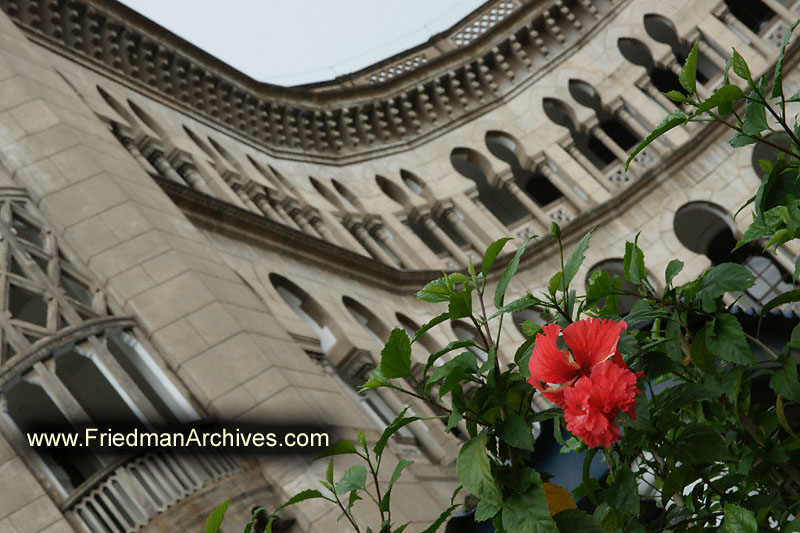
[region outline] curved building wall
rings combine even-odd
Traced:
[[[149,22],[133,16],[109,38],[107,17],[125,15],[125,9],[105,1],[50,3],[7,0],[0,8],[0,156],[6,188],[28,201],[49,230],[47,239],[71,251],[79,270],[64,269],[96,292],[84,307],[109,300],[110,312],[135,333],[184,401],[201,415],[238,420],[304,421],[333,426],[346,438],[365,427],[372,440],[406,400],[389,392],[360,398],[353,389],[376,366],[382,342],[395,324],[424,323],[433,310],[417,305],[413,293],[442,269],[461,269],[496,238],[547,234],[551,220],[562,224],[568,244],[598,223],[580,280],[595,266],[623,257],[625,240],[637,234],[656,286],[669,260],[680,256],[687,277],[712,264],[715,256],[707,246],[720,232],[682,241],[677,228],[717,219],[710,227],[741,235],[747,220],[729,218],[760,182],[749,149],[732,151],[723,128],[699,124],[671,133],[642,153],[626,173],[622,165],[629,151],[675,105],[660,94],[673,83],[688,46],[700,37],[701,91],[708,93],[721,84],[725,53],[734,45],[757,73],[769,67],[796,6],[791,2],[764,0],[773,16],[759,22],[737,19],[736,2],[626,0],[622,1],[520,2],[490,29],[384,81],[368,82],[384,63],[344,81],[297,89],[258,87]],[[244,522],[250,506],[272,505],[317,482],[324,466],[301,456],[277,456],[254,460],[223,459],[188,482],[155,502],[139,499],[126,519],[113,518],[104,490],[136,469],[181,468],[170,457],[143,456],[91,472],[60,489],[46,461],[16,444],[2,447],[0,494],[15,494],[0,503],[0,525],[20,531],[67,529],[109,531],[195,526],[231,486],[244,495],[233,503],[230,519]],[[446,506],[455,481],[454,462],[461,437],[441,433],[436,421],[412,424],[392,445],[392,454],[416,460],[398,487],[399,519],[428,523]],[[543,288],[558,263],[553,242],[541,237],[532,244],[509,291],[509,299]],[[291,509],[297,531],[333,531],[337,513],[313,502]],[[800,250],[789,247],[770,260],[746,258],[771,289],[781,282],[775,276]],[[14,375],[0,366],[0,384],[33,371],[53,378],[47,366],[57,351],[51,344]],[[171,72],[186,55],[234,89],[209,90],[209,78]],[[239,104],[249,94],[284,112],[280,121],[246,113]],[[58,339],[53,302],[40,328],[21,326],[38,339]],[[428,351],[470,331],[439,329],[426,334],[422,344]],[[10,321],[12,355],[3,343],[3,362],[31,345]],[[269,126],[270,138],[231,126],[237,119]],[[516,328],[506,328],[500,358],[524,338]],[[57,303],[82,295],[73,285],[59,289],[50,279]],[[800,85],[791,53],[784,82],[788,92]],[[104,330],[92,331],[74,342],[104,343]],[[20,438],[19,431],[5,423],[3,443]],[[34,528],[24,518],[46,507]],[[413,362],[422,364],[428,354],[418,347]],[[69,398],[55,404],[60,412],[68,411]],[[453,30],[463,37],[471,19]],[[36,322],[36,306],[24,314]],[[286,116],[290,104],[304,109]],[[28,490],[13,490],[24,479]]]

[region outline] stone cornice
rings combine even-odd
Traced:
[[[381,83],[321,91],[301,88],[288,88],[257,82],[113,0],[0,0],[0,6],[34,41],[132,87],[278,157],[332,164],[343,164],[409,149],[488,111],[534,82],[574,51],[577,44],[592,35],[628,0],[530,0],[466,45],[447,52],[413,70]]]

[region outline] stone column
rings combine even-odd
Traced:
[[[306,233],[313,235],[317,233],[304,216],[300,208],[294,200],[287,196],[282,203],[285,207],[286,211],[294,222]]]
[[[539,172],[558,188],[562,193],[573,205],[576,209],[581,205],[588,205],[588,201],[578,196],[569,184],[565,183],[561,176],[554,171],[546,160],[543,160],[537,164],[535,168]]]
[[[148,171],[155,168],[140,151],[133,140],[128,137],[120,136],[120,140],[123,145],[142,168]],[[182,178],[179,183],[183,184]]]
[[[395,262],[386,252],[374,239],[365,228],[362,222],[353,215],[348,213],[343,220],[344,225],[348,228],[367,249],[374,258],[390,266],[396,266]]]
[[[797,13],[794,13],[785,6],[776,0],[762,0],[762,2],[775,12],[785,22],[791,25],[798,17]]]
[[[610,192],[613,192],[613,186],[602,172],[599,171],[596,166],[583,155],[577,147],[574,144],[567,147],[567,152],[590,174],[600,183],[603,188]]]
[[[452,228],[460,234],[475,250],[480,251],[484,249],[488,245],[475,234],[468,226],[462,218],[458,216],[452,203],[439,203],[434,208],[434,214],[443,218],[449,222]]]
[[[320,214],[307,205],[304,209],[304,213],[307,219],[317,234],[324,240],[333,244],[338,244],[337,240],[331,231],[320,217]]]
[[[448,251],[455,260],[463,266],[469,265],[469,257],[433,220],[429,212],[419,211],[415,208],[409,215],[410,221],[422,224]]]
[[[590,130],[593,135],[616,156],[619,161],[624,165],[628,158],[628,153],[617,144],[617,142],[612,138],[598,125],[596,125]],[[635,174],[640,174],[643,169],[636,161],[632,161],[629,169],[633,169]]]
[[[505,190],[512,194],[519,202],[523,204],[530,213],[539,221],[546,226],[548,225],[548,217],[545,211],[525,192],[520,188],[514,180],[513,175],[507,174],[499,181],[500,188]]]
[[[410,268],[413,264],[413,262],[401,247],[397,243],[393,236],[389,235],[382,221],[379,217],[372,215],[365,220],[365,225],[372,236],[392,252],[401,262],[403,266]]]

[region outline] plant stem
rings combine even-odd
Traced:
[[[731,129],[751,139],[776,149],[789,155],[793,158],[797,158],[797,154],[792,151],[765,139],[754,135],[747,134],[739,127],[724,120],[717,115],[712,113],[711,115],[721,123]]]
[[[412,391],[406,390],[407,389],[398,388],[397,390],[424,401],[430,405],[448,414],[452,414],[452,410],[429,398],[423,396]],[[479,420],[463,415],[464,419],[475,423],[484,426],[488,426],[488,424]]]
[[[784,130],[789,136],[792,141],[796,146],[800,147],[800,140],[794,133],[782,117],[779,116],[772,107],[765,101],[764,103],[765,107],[770,113],[778,122]]]
[[[335,500],[338,506],[342,511],[356,532],[357,533],[361,533],[360,529],[351,516],[346,510],[337,495],[334,493]]]
[[[746,338],[747,338],[752,342],[756,344],[761,348],[767,352],[773,359],[777,360],[779,356],[772,351],[767,345],[757,338],[745,332],[744,334]]]

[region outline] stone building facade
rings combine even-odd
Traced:
[[[725,59],[734,46],[758,73],[771,67],[786,28],[800,14],[800,2],[785,0],[491,0],[450,29],[418,47],[333,81],[289,89],[256,82],[112,0],[0,0],[0,256],[4,310],[0,318],[0,532],[200,530],[209,510],[234,493],[225,530],[236,531],[254,506],[274,506],[296,491],[315,486],[324,466],[299,455],[260,457],[181,455],[158,451],[118,458],[38,452],[26,447],[23,432],[43,420],[69,425],[111,417],[160,425],[212,418],[326,424],[350,439],[363,427],[372,440],[407,400],[389,392],[360,396],[354,390],[375,365],[383,341],[395,323],[414,330],[434,313],[412,294],[443,269],[460,270],[496,238],[546,234],[551,220],[559,221],[569,244],[599,223],[580,280],[596,267],[619,270],[626,240],[638,233],[654,283],[663,283],[664,266],[675,256],[684,259],[686,279],[717,261],[721,247],[741,234],[748,220],[732,215],[759,185],[758,152],[730,149],[726,129],[697,123],[650,145],[625,172],[626,155],[674,105],[660,93],[677,87],[677,73],[694,40],[699,38],[699,86],[705,94],[721,84]],[[454,485],[459,435],[444,435],[437,420],[412,424],[390,445],[393,456],[415,460],[396,490],[397,518],[421,530],[447,505]],[[749,250],[741,258],[759,277],[745,301],[755,307],[784,285],[798,247],[788,246],[773,257]],[[509,290],[509,298],[543,288],[558,262],[552,240],[536,238]],[[340,531],[333,508],[311,502],[291,509],[295,531]],[[451,340],[474,335],[467,323],[425,334],[413,353],[417,363]],[[513,327],[505,329],[500,358],[509,359],[524,335]],[[787,93],[800,88],[800,77],[789,67]]]

